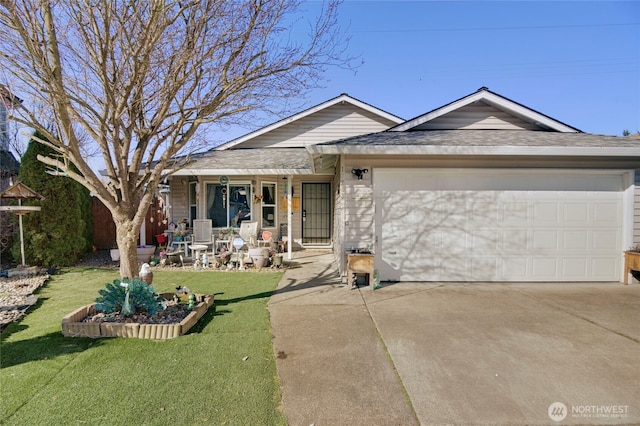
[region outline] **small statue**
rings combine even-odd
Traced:
[[[195,303],[195,296],[193,293],[189,295],[189,301],[188,308],[189,310],[193,310]]]
[[[140,279],[149,285],[151,285],[153,280],[153,273],[150,268],[150,265],[147,263],[143,263],[140,270],[139,275]]]

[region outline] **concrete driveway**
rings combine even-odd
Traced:
[[[368,288],[352,290],[341,284],[329,253],[299,252],[269,303],[277,366],[282,389],[282,406],[290,425],[423,425],[461,424],[468,425],[505,424],[640,424],[640,284],[625,286],[619,283],[513,284],[398,283],[373,291]]]

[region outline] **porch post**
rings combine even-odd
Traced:
[[[292,260],[292,175],[288,175],[287,178],[287,240],[287,260]]]

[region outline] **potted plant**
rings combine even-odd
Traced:
[[[224,228],[219,231],[220,235],[220,239],[223,240],[227,241],[232,239],[232,237],[235,233],[235,230],[232,228]]]
[[[625,269],[624,284],[627,285],[629,273],[638,280],[640,280],[640,244],[636,244],[623,253],[625,253]]]
[[[282,267],[283,259],[283,255],[280,253],[272,252],[271,259],[271,265],[276,268],[278,268]]]

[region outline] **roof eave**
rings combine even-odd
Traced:
[[[481,155],[498,156],[545,156],[549,157],[558,156],[612,157],[631,156],[640,158],[640,147],[560,147],[538,146],[418,146],[412,145],[396,146],[377,146],[365,145],[355,146],[319,145],[307,148],[312,155],[322,155],[326,154],[339,155],[343,154],[360,155],[451,155],[462,156],[466,155],[473,156]]]

